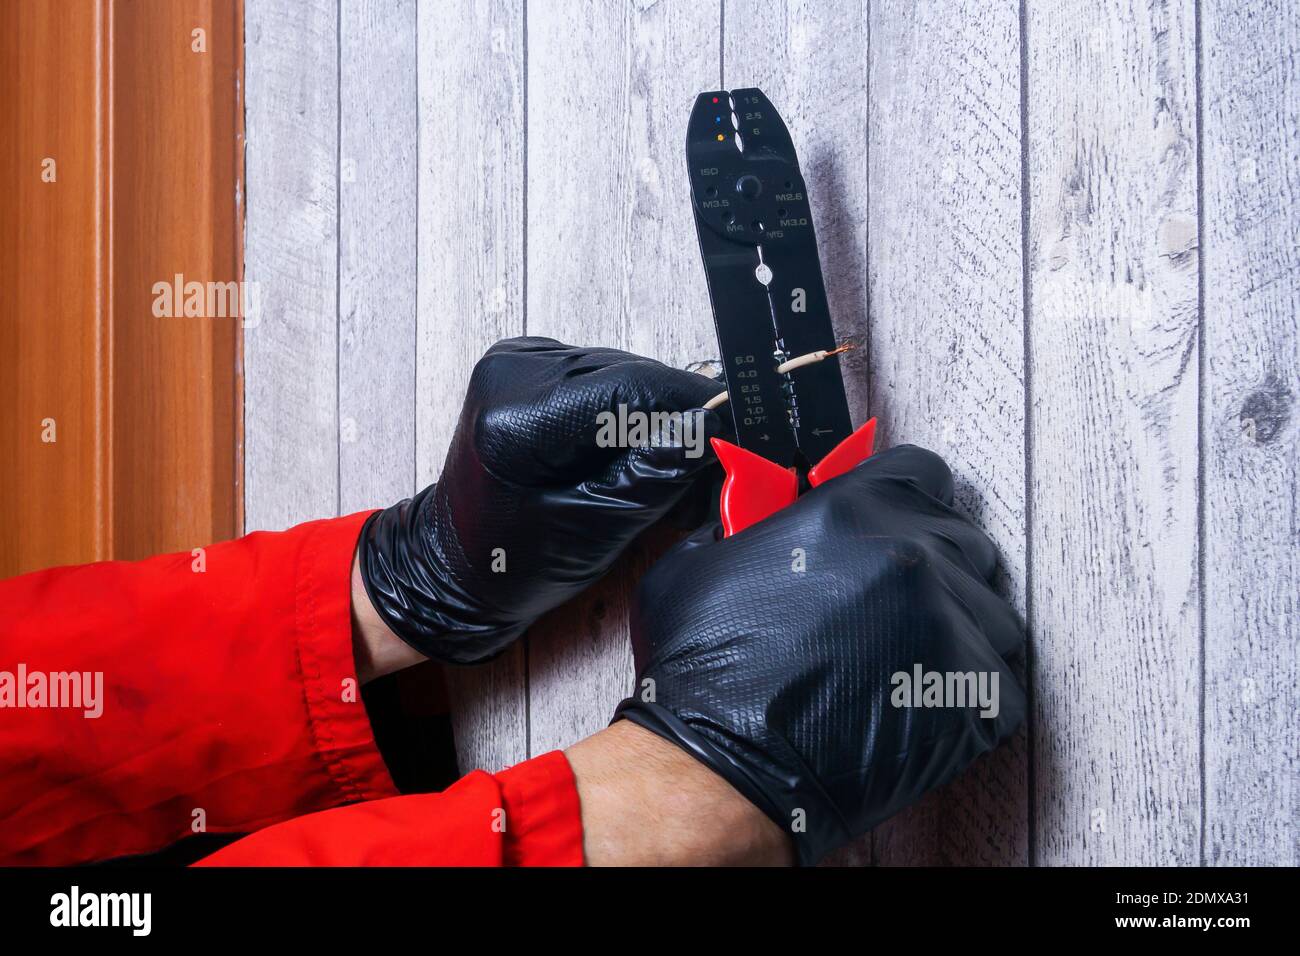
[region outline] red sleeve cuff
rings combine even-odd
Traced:
[[[552,751],[493,775],[500,785],[506,820],[506,837],[503,853],[503,864],[509,866],[582,866],[584,862],[580,805],[574,776],[565,756],[559,751]]]
[[[352,643],[351,592],[352,558],[363,522],[374,512],[366,511],[330,521],[317,522],[300,555],[295,594],[295,631],[300,669],[313,744],[329,776],[347,803],[393,796],[398,792],[379,753],[361,696]]]
[[[205,866],[498,866],[502,865],[578,866],[583,863],[581,818],[574,778],[564,755],[556,750],[493,776],[476,770],[440,794],[422,794],[350,805],[294,818],[241,839],[200,862]]]

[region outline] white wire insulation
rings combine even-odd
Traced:
[[[785,374],[799,368],[824,361],[828,357],[846,352],[854,348],[854,344],[850,343],[828,350],[817,350],[788,360],[778,365],[776,371],[780,374]],[[728,391],[723,391],[706,402],[702,408],[707,409],[715,409],[726,403],[729,399]]]

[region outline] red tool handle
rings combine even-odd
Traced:
[[[742,530],[793,502],[798,494],[798,477],[793,468],[786,468],[741,447],[714,437],[711,441],[726,474],[721,490],[720,511],[725,535],[729,536]]]
[[[814,467],[809,471],[809,482],[814,488],[849,471],[872,455],[877,420],[872,418],[842,441]]]
[[[720,499],[720,510],[725,536],[731,536],[796,501],[798,493],[798,477],[793,468],[785,468],[741,447],[714,437],[711,441],[725,472]],[[850,470],[872,454],[876,421],[874,417],[841,442],[809,472],[809,481],[815,487]]]

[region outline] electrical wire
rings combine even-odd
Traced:
[[[856,347],[853,343],[848,343],[829,350],[817,350],[788,360],[778,365],[776,371],[780,374],[785,374],[802,367],[823,361],[829,357],[847,352]],[[706,409],[716,409],[729,400],[729,392],[723,391],[706,402],[702,408]]]

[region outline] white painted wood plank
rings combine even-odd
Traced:
[[[1030,183],[1031,623],[1035,631],[1033,765],[1038,864],[1197,864],[1200,824],[1197,518],[1197,306],[1195,52],[1192,0],[1152,6],[1133,0],[1028,4],[1028,151]]]
[[[997,544],[1002,560],[1001,590],[1023,615],[1025,607],[1025,403],[1021,177],[1019,8],[1015,0],[965,0],[940,6],[872,0],[870,34],[870,408],[883,422],[882,444],[914,443],[939,451],[954,469],[958,507],[975,520]],[[978,762],[965,775],[881,827],[874,834],[874,859],[881,864],[974,865],[1025,865],[1029,860],[1027,731]]]
[[[696,94],[719,83],[718,4],[667,2],[623,4],[533,3],[528,8],[528,331],[576,344],[596,344],[630,349],[678,365],[717,354],[689,202],[684,159],[685,126]],[[634,579],[649,559],[647,548],[638,548],[602,582],[570,606],[552,615],[530,635],[530,707],[533,754],[569,744],[604,727],[618,702],[631,690],[634,674],[626,627],[627,602]]]
[[[1300,865],[1300,667],[1296,653],[1300,643],[1300,511],[1297,507],[1300,467],[1295,401],[1300,388],[1298,319],[1300,308],[1300,8],[1291,2],[1253,0],[1202,5],[1203,207],[1206,374],[1203,413],[1206,586],[1205,684],[1206,864]]]
[[[867,371],[869,351],[867,293],[868,158],[866,149],[868,120],[868,0],[829,5],[821,0],[725,0],[723,84],[729,90],[754,86],[763,90],[781,114],[794,140],[811,198],[825,284],[838,342],[854,342],[860,347],[839,359],[855,424],[870,418]]]
[[[437,478],[458,417],[471,369],[486,348],[498,339],[521,334],[524,328],[524,52],[523,0],[441,0],[418,5],[418,87],[419,97],[418,350],[416,366],[416,475],[421,486]],[[523,646],[517,646],[488,666],[447,669],[460,768],[497,769],[527,757],[527,718]]]
[[[730,90],[754,86],[762,89],[782,115],[794,141],[809,190],[827,294],[837,341],[857,343],[858,348],[840,360],[854,424],[866,421],[874,412],[869,403],[868,228],[869,4],[867,0],[830,6],[819,0],[725,0],[723,30],[723,85]],[[829,857],[827,865],[867,865],[873,860],[871,835]]]
[[[437,476],[472,363],[494,339],[523,331],[526,298],[532,332],[631,348],[681,364],[716,351],[680,167],[682,126],[694,93],[718,82],[716,9],[706,4],[587,8],[534,4],[530,25],[532,175],[527,210],[532,273],[524,280],[524,5],[344,1],[340,24],[333,4],[247,0],[247,278],[261,285],[262,324],[246,331],[247,529],[267,528],[390,500]],[[1032,457],[1038,862],[1196,862],[1199,808],[1195,494],[1195,138],[1190,0],[1161,11],[1115,0],[1108,5],[1029,6]],[[874,0],[867,60],[862,7],[731,0],[726,5],[725,86],[762,85],[791,122],[811,181],[833,312],[843,337],[859,335],[869,218],[871,345],[847,364],[855,415],[880,413],[887,441],[921,441],[953,459],[963,499],[1002,547],[1012,599],[1024,605],[1024,506],[1011,479],[1024,457],[1003,426],[1017,413],[1018,276],[1003,225],[1019,182],[1006,168],[1010,34],[1006,8],[927,10]],[[1257,1],[1206,5],[1204,26],[1205,386],[1205,860],[1212,863],[1296,863],[1296,778],[1296,380],[1297,226],[1296,13],[1284,4]],[[659,545],[639,546],[604,587],[545,621],[533,635],[534,754],[600,728],[632,679],[624,623],[628,590]],[[1021,754],[1003,750],[994,761],[842,857],[883,862],[1016,862],[1023,855]],[[518,650],[490,667],[454,672],[461,764],[499,767],[528,755],[524,654]],[[870,154],[855,157],[813,113],[818,92],[863,96],[871,88]],[[402,98],[416,96],[399,25],[418,18],[419,170]],[[410,321],[411,249],[418,249],[418,330]],[[356,444],[337,440],[349,417],[358,424]],[[418,175],[418,221],[407,194]],[[419,354],[399,350],[404,327]],[[408,396],[404,415],[382,409]]]
[[[244,330],[246,530],[277,529],[338,512],[336,313],[337,271],[337,46],[335,0],[249,0],[245,7],[246,150],[247,212],[245,251],[246,280],[257,284],[261,320]]]
[[[726,4],[724,73],[727,87],[758,85],[771,96],[792,129],[810,185],[827,287],[839,338],[864,345],[844,366],[855,421],[881,415],[883,444],[910,441],[936,448],[953,463],[963,503],[1003,548],[1012,598],[1022,607],[1024,542],[1023,418],[1018,19],[1015,5],[960,5],[939,11],[896,3],[826,4],[777,0],[732,0]],[[1027,786],[1023,746],[1001,751],[957,783],[877,830],[874,837],[831,861],[913,864],[1023,862],[1027,859]],[[868,222],[871,227],[871,324],[868,330]]]
[[[339,474],[342,513],[387,506],[413,493],[415,476],[416,226],[416,0],[341,0],[339,99],[340,103]]]

